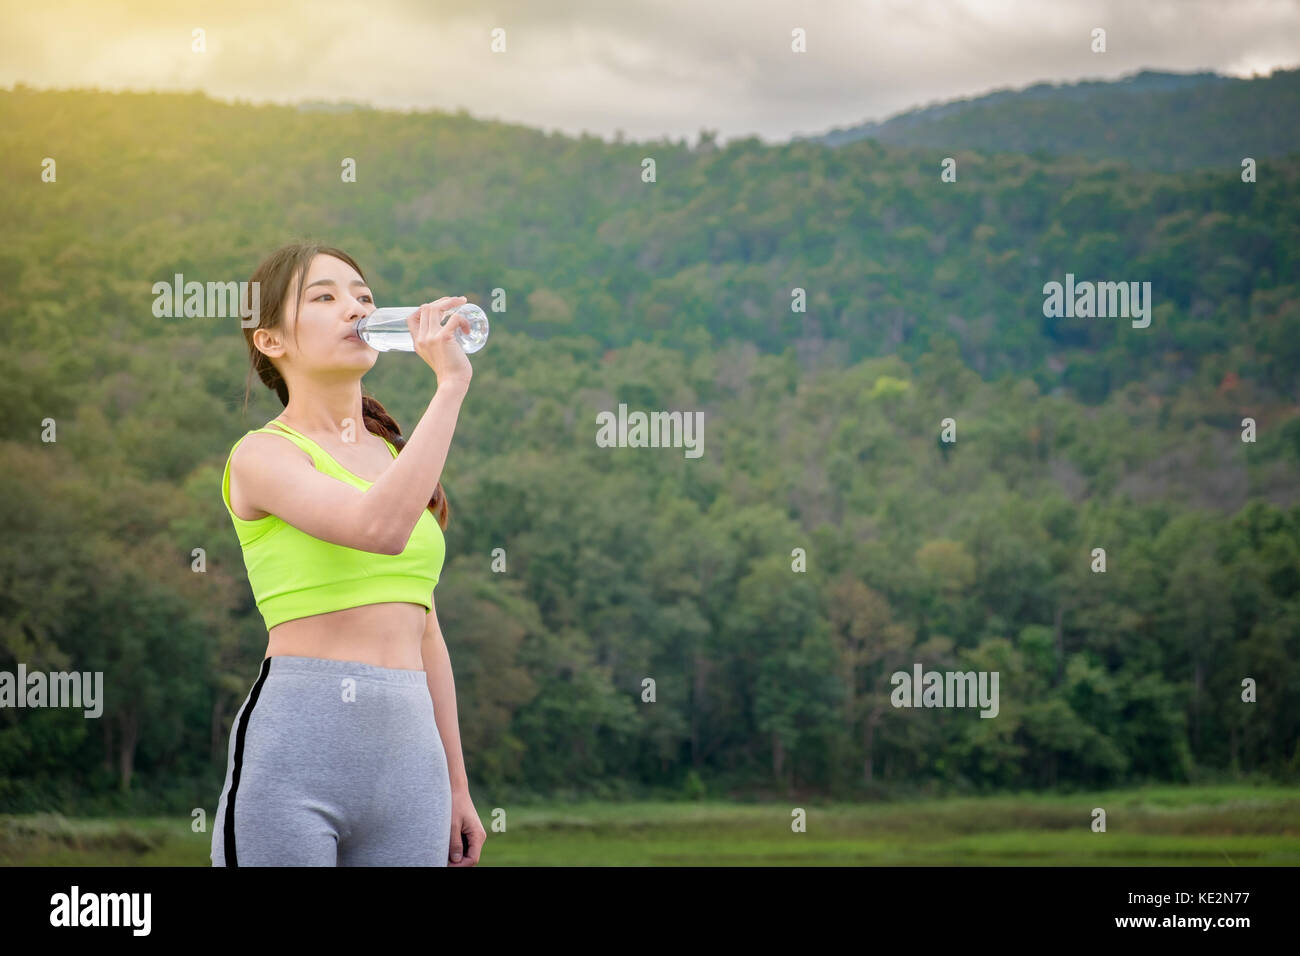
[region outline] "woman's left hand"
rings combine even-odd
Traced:
[[[478,817],[467,789],[465,790],[453,790],[452,797],[451,828],[449,848],[449,866],[472,866],[478,863],[481,850],[487,836]],[[462,833],[469,848],[463,852]]]

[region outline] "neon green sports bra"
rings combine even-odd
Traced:
[[[265,427],[246,433],[231,449],[223,474],[222,495],[239,539],[251,588],[268,630],[285,621],[352,607],[385,602],[409,602],[432,609],[432,592],[439,579],[445,556],[445,539],[436,518],[427,508],[423,510],[403,551],[395,555],[373,553],[314,538],[273,514],[250,520],[238,517],[231,507],[229,490],[230,464],[234,451],[249,433],[273,433],[289,439],[310,455],[317,470],[366,491],[372,483],[344,469],[315,442],[281,422],[272,420],[276,428]],[[395,459],[399,451],[385,439]]]

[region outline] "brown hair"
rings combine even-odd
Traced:
[[[276,329],[284,326],[292,277],[297,274],[299,301],[296,307],[300,309],[308,270],[317,255],[329,255],[348,263],[365,280],[361,267],[347,254],[337,248],[311,243],[293,243],[281,247],[263,259],[251,275],[250,286],[258,289],[259,314],[257,326],[242,328],[251,359],[243,408],[247,410],[252,375],[255,371],[263,383],[275,392],[281,403],[287,407],[289,397],[287,384],[269,357],[255,346],[253,336],[257,328]],[[400,452],[406,442],[396,422],[375,397],[365,393],[363,385],[362,409],[366,430],[388,439]],[[448,526],[449,510],[443,485],[438,481],[428,506],[443,530]],[[243,303],[240,314],[251,318],[249,303]],[[294,335],[296,343],[298,326],[295,322]]]

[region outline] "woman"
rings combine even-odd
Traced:
[[[252,589],[270,639],[261,670],[232,725],[226,778],[214,823],[211,856],[213,865],[475,865],[486,835],[471,802],[459,741],[453,676],[432,596],[445,556],[446,499],[439,479],[473,370],[453,332],[470,324],[460,315],[442,325],[443,316],[466,301],[457,295],[425,304],[408,319],[417,352],[436,374],[436,393],[407,441],[377,399],[362,393],[361,380],[379,354],[353,332],[357,321],[376,307],[360,268],[350,256],[334,248],[295,243],[273,252],[253,273],[262,311],[254,327],[244,327],[252,368],[286,407],[280,417],[234,443],[223,478],[223,497],[239,538]]]

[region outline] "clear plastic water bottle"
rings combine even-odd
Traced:
[[[414,343],[406,319],[418,311],[418,307],[390,307],[378,308],[357,322],[356,331],[359,337],[377,351],[401,350],[414,352]],[[462,315],[469,320],[471,329],[468,335],[458,328],[454,334],[466,354],[471,354],[481,349],[487,341],[489,328],[487,316],[480,307],[472,303],[466,303],[455,310],[444,315],[443,325],[455,315]]]

